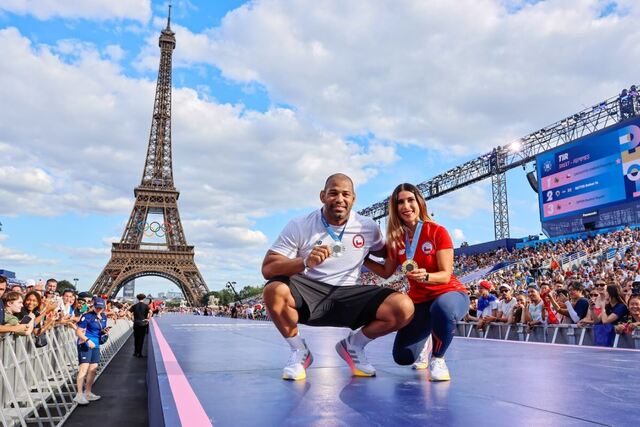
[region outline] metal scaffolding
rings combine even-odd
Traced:
[[[506,173],[499,173],[501,174],[492,175],[491,179],[492,181],[493,204],[494,220],[494,234],[496,240],[504,239],[510,237],[509,228],[509,220],[507,196],[506,177]]]
[[[535,160],[537,155],[603,129],[608,126],[635,117],[640,109],[640,97],[635,93],[626,94],[626,89],[623,94],[612,97],[536,131],[506,145],[497,147],[490,152],[453,168],[417,185],[427,201],[491,177],[492,181],[495,238],[498,239],[509,237],[509,223],[505,172]],[[388,198],[358,212],[377,220],[388,216]]]

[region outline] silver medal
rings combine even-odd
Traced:
[[[339,257],[343,254],[345,249],[344,245],[340,242],[336,242],[331,246],[332,256],[335,257]]]

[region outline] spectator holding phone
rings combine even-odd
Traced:
[[[559,323],[559,322],[554,313],[551,306],[552,305],[551,300],[551,291],[552,293],[551,287],[549,283],[543,283],[540,287],[539,295],[543,302],[543,309],[546,313],[546,322],[549,324],[555,324]]]
[[[632,294],[628,301],[628,305],[629,315],[626,323],[616,325],[615,329],[616,333],[621,334],[631,334],[636,329],[640,328],[640,294]]]
[[[560,289],[556,290],[552,290],[548,295],[548,299],[551,307],[547,311],[551,310],[554,314],[559,324],[572,324],[573,322],[570,316],[563,314],[568,312],[567,307],[571,305],[568,290],[564,289]]]
[[[587,316],[579,321],[577,324],[578,327],[583,327],[588,325],[592,325],[595,323],[595,319],[600,313],[600,308],[596,305],[596,301],[600,298],[600,294],[598,293],[597,288],[595,288],[589,292],[589,298],[588,300],[589,308]]]
[[[33,317],[29,316],[21,321],[19,317],[23,305],[22,296],[16,292],[9,292],[3,296],[4,316],[4,325],[16,328],[10,331],[8,330],[1,332],[12,332],[18,335],[23,335],[23,336],[31,334],[33,330]]]
[[[70,289],[66,289],[62,294],[61,298],[62,300],[62,309],[60,310],[57,322],[61,325],[65,325],[73,328],[75,327],[74,314],[75,308],[76,296],[74,291]]]
[[[551,294],[551,302],[556,312],[560,315],[564,316],[564,321],[561,323],[570,323],[577,324],[588,316],[589,312],[589,301],[583,296],[584,288],[580,281],[571,281],[568,286],[568,299],[564,295],[564,290],[557,291],[558,298],[554,298]]]
[[[606,294],[605,299],[599,299],[596,304],[598,304],[600,308],[600,315],[595,319],[596,323],[611,324],[617,324],[625,321],[629,311],[624,298],[624,294],[619,284],[612,283],[606,286]]]
[[[516,303],[510,313],[507,324],[515,324],[520,323],[523,314],[523,310],[527,307],[527,297],[524,293],[520,293],[515,297]]]
[[[78,346],[79,368],[77,379],[77,394],[74,400],[80,405],[86,405],[91,401],[99,400],[101,396],[92,393],[92,388],[100,358],[100,342],[101,336],[108,333],[107,322],[107,318],[104,312],[106,305],[104,300],[100,298],[96,298],[93,303],[93,309],[83,314],[82,315],[77,325],[76,334],[78,337]]]
[[[546,309],[544,308],[544,304],[537,287],[534,283],[533,283],[528,286],[527,291],[529,299],[526,308],[523,312],[521,322],[527,325],[527,332],[529,332],[536,326],[543,324],[546,320]]]
[[[88,311],[92,302],[91,295],[87,292],[80,292],[77,297],[75,306],[74,315],[79,321],[80,317]]]
[[[42,298],[38,292],[34,291],[30,291],[24,296],[23,305],[20,316],[23,317],[31,314],[34,319],[34,335],[41,335],[41,329],[44,324],[46,314],[40,312],[40,307],[42,303]]]
[[[612,347],[615,337],[615,326],[620,323],[625,323],[628,312],[628,309],[624,301],[623,292],[619,284],[611,283],[608,285],[597,287],[598,296],[591,307],[591,316],[594,323],[594,344],[598,346],[603,346]]]

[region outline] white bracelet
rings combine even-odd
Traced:
[[[303,263],[304,269],[307,269],[308,268],[307,263],[307,258],[304,258],[303,256]]]

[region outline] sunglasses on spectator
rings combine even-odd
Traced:
[[[502,293],[507,293],[510,291],[506,289],[503,289],[499,291]]]
[[[599,287],[604,287],[607,285],[604,283],[598,283],[594,286]]]
[[[589,295],[592,297],[596,297],[600,296],[596,293],[593,293]]]

